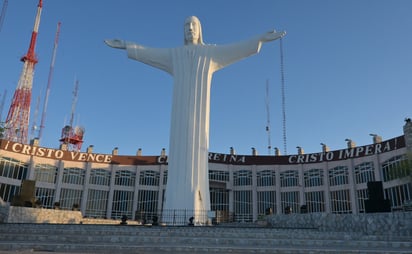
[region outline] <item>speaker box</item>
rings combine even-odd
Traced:
[[[367,184],[369,200],[384,200],[384,196],[383,185],[381,181],[376,181],[372,182],[368,182]]]
[[[391,212],[390,200],[386,199],[384,200],[365,200],[365,212],[368,213],[388,212]]]
[[[28,201],[35,197],[35,181],[33,180],[22,180],[20,195],[21,199],[24,201]]]

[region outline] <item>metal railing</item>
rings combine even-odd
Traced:
[[[140,222],[143,224],[161,225],[174,226],[195,226],[215,225],[221,223],[234,222],[235,219],[233,213],[229,213],[228,211],[212,211],[200,210],[178,209],[174,209],[170,210],[160,210],[156,212],[152,212],[138,211],[135,214],[135,220]]]

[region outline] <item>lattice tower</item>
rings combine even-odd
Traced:
[[[24,63],[17,87],[14,94],[5,123],[5,139],[21,143],[28,143],[28,136],[30,112],[30,107],[32,91],[34,68],[38,61],[35,53],[35,49],[42,8],[42,0],[39,0],[35,22],[28,51],[26,55],[20,59]]]

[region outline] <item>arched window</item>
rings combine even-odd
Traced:
[[[35,180],[40,182],[55,183],[58,170],[58,169],[56,166],[47,164],[36,164],[34,169],[35,173]]]
[[[236,171],[233,173],[234,181],[234,186],[245,186],[252,185],[252,172],[249,170],[239,170],[241,171]]]
[[[289,170],[280,173],[280,177],[281,187],[288,187],[299,186],[299,174],[297,170]]]
[[[375,177],[373,163],[371,162],[365,162],[355,166],[354,171],[356,184],[365,183],[369,182],[370,181],[375,181]]]
[[[258,171],[257,174],[257,186],[275,186],[276,182],[276,172],[273,170],[264,170],[262,171]]]
[[[139,184],[142,185],[155,186],[159,186],[160,174],[159,172],[156,172],[152,170],[146,170],[140,172]]]
[[[324,176],[323,169],[311,169],[304,172],[304,185],[305,187],[309,187],[322,186],[323,184],[323,178]]]
[[[135,178],[135,173],[128,170],[118,170],[120,171],[116,171],[115,178],[115,185],[126,186],[134,186],[136,177]]]
[[[343,185],[348,184],[348,178],[349,180],[348,173],[348,167],[344,166],[337,166],[337,167],[330,169],[329,170],[329,184],[330,186]]]
[[[89,181],[90,184],[100,185],[109,186],[110,184],[111,173],[109,170],[103,169],[91,169],[91,171]]]

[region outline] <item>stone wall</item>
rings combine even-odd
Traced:
[[[82,222],[82,215],[80,211],[60,210],[52,209],[34,208],[24,207],[10,206],[9,208],[7,220],[4,222],[9,223],[46,223],[69,224],[78,224]]]
[[[346,232],[355,232],[368,235],[383,235],[406,236],[412,236],[412,212],[395,212],[393,213],[378,213],[356,214],[333,214],[319,213],[297,214],[271,215],[267,217],[268,226],[279,228],[315,228],[321,231]]]
[[[39,223],[62,224],[106,224],[113,225],[120,224],[121,220],[107,219],[83,218],[81,211],[62,210],[24,207],[12,206],[0,199],[0,223]],[[127,225],[142,225],[137,221],[127,220]]]
[[[107,219],[83,218],[82,220],[82,224],[89,224],[108,225],[119,225],[121,222],[121,220],[117,219]],[[127,225],[143,225],[140,222],[131,220],[128,220],[126,221]]]
[[[369,235],[412,236],[412,212],[394,212],[392,213],[378,213],[356,214],[333,214],[319,213],[297,214],[270,215],[266,217],[267,222],[266,226],[277,228],[312,228],[327,232],[350,232]],[[0,223],[45,223],[68,224],[119,224],[121,220],[111,220],[84,218],[80,211],[61,210],[10,206],[5,203],[0,204]],[[140,224],[136,221],[128,220],[126,224]]]

